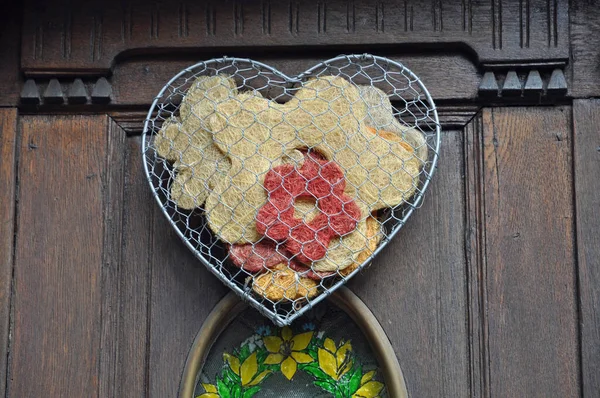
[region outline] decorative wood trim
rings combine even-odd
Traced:
[[[42,80],[27,79],[24,84],[20,96],[21,104],[38,105],[62,105],[68,103],[69,105],[76,104],[107,104],[111,102],[112,90],[111,83],[104,77],[92,80],[86,79],[85,83],[80,77],[73,80],[52,78],[48,81]]]
[[[441,125],[444,129],[459,128],[463,128],[476,114],[480,108],[476,105],[466,105],[462,106],[450,105],[437,106],[438,115]],[[144,124],[148,111],[146,110],[127,110],[121,111],[117,110],[108,113],[111,117],[127,135],[138,135],[142,133]]]
[[[457,4],[445,5],[435,0],[395,0],[361,3],[336,0],[320,1],[315,8],[295,0],[280,4],[267,0],[195,3],[181,0],[174,8],[161,1],[145,4],[126,0],[117,4],[89,5],[75,9],[66,4],[54,6],[51,12],[26,3],[24,7],[21,64],[23,76],[31,78],[23,83],[19,102],[24,106],[56,106],[89,104],[145,106],[172,74],[197,60],[223,54],[234,55],[244,48],[245,55],[263,57],[262,51],[268,47],[270,62],[293,68],[300,53],[308,59],[314,58],[314,50],[343,44],[362,47],[377,44],[377,51],[405,61],[424,81],[428,81],[433,98],[451,101],[476,100],[486,105],[551,103],[568,98],[569,92],[564,69],[569,58],[567,1],[525,0],[511,3],[498,0],[482,3],[465,0]],[[432,62],[448,67],[445,71],[431,67]],[[204,54],[190,57],[190,51],[202,50]],[[444,48],[444,54],[431,55],[438,48]],[[448,21],[463,21],[458,27]],[[143,87],[137,82],[150,78]],[[455,79],[462,79],[458,87]]]
[[[128,135],[138,135],[142,134],[143,130],[144,123],[148,113],[147,109],[146,111],[142,110],[140,111],[128,111],[120,112],[122,111],[113,112],[109,113],[114,122]]]
[[[452,129],[457,128],[462,129],[476,115],[481,106],[468,104],[469,105],[451,104],[436,104],[436,108],[438,112],[438,118],[443,129]]]
[[[437,0],[388,0],[357,4],[340,0],[319,1],[316,5],[294,0],[275,3],[259,0],[226,2],[212,1],[204,3],[185,1],[172,5],[165,0],[156,2],[110,1],[95,5],[73,8],[67,2],[53,7],[52,11],[41,8],[30,0],[24,6],[21,66],[26,76],[50,75],[54,77],[79,75],[108,76],[116,60],[142,51],[146,54],[186,52],[211,49],[218,52],[230,52],[243,46],[248,52],[290,47],[319,48],[335,45],[343,45],[388,47],[407,46],[441,48],[456,47],[470,56],[474,53],[479,63],[521,63],[536,62],[541,59],[564,64],[569,58],[568,2],[539,0],[473,2],[469,0],[447,4]]]
[[[83,106],[73,105],[73,108],[64,106],[60,107],[52,106],[45,107],[46,113],[61,113],[77,111],[78,112],[93,112],[95,113],[106,112],[118,126],[130,136],[139,135],[143,132],[144,123],[149,110],[145,107],[141,109],[134,109],[130,107],[125,108],[100,106],[95,107],[88,104]],[[440,123],[443,129],[464,128],[467,123],[472,120],[479,110],[481,106],[470,104],[461,105],[451,104],[442,104],[436,106]],[[40,109],[36,107],[36,110]]]
[[[600,94],[600,87],[598,83],[598,69],[600,65],[600,23],[600,3],[596,0],[575,0],[569,2],[569,14],[570,22],[569,26],[570,34],[570,43],[572,62],[569,72],[571,84],[571,92],[574,97],[581,98],[598,97]],[[600,395],[600,388],[594,392]]]
[[[489,70],[484,73],[478,91],[481,97],[493,98],[502,101],[504,97],[512,98],[527,97],[534,98],[551,97],[555,99],[566,96],[568,92],[568,87],[566,78],[563,69],[559,68],[545,68],[547,69],[528,68],[527,65],[521,65],[520,69],[494,70]]]
[[[486,292],[486,279],[485,230],[484,226],[485,218],[485,207],[483,189],[483,150],[481,141],[483,126],[482,114],[478,113],[464,129],[465,183],[466,222],[465,228],[466,234],[465,238],[467,275],[467,298],[469,303],[467,317],[470,341],[469,345],[471,392],[470,396],[476,398],[486,398],[490,397],[489,374],[489,351],[487,347]]]
[[[113,79],[123,83],[120,74],[108,79],[101,77],[97,79],[27,79],[21,91],[21,109],[25,112],[43,110],[50,113],[72,111],[97,112],[103,109],[124,117],[115,116],[118,123],[129,134],[137,134],[141,132],[146,112],[155,93],[160,89],[159,82],[168,80],[172,66],[158,68],[164,75],[152,83],[155,87],[144,86],[136,91],[136,85],[127,80],[126,87],[117,87],[116,94],[113,89]],[[507,104],[514,105],[565,103],[570,101],[568,94],[566,79],[561,69],[547,70],[527,69],[505,71],[488,71],[484,73],[478,91],[477,104],[473,104],[468,98],[449,100],[435,98],[441,124],[446,128],[463,128],[482,106]],[[429,87],[433,93],[444,88],[440,86],[434,75],[426,75],[423,80],[432,82],[437,85]],[[149,69],[144,67],[139,76],[128,74],[122,76],[138,81]],[[449,90],[440,93],[444,96],[451,95]],[[411,58],[412,63],[415,64],[415,58]]]

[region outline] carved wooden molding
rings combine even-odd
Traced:
[[[481,97],[506,97],[510,98],[529,97],[534,98],[538,97],[551,96],[558,97],[567,95],[568,90],[567,81],[562,69],[558,68],[552,69],[534,69],[523,69],[519,70],[511,69],[503,71],[488,71],[484,73],[478,90]]]
[[[244,54],[268,63],[291,75],[303,71],[319,60],[341,52],[377,52],[404,63],[424,81],[435,100],[466,104],[475,99],[482,105],[547,103],[564,100],[569,95],[564,69],[569,56],[568,31],[568,3],[564,0],[522,0],[518,2],[465,0],[450,2],[435,0],[348,1],[336,0],[319,1],[315,4],[298,1],[250,0],[195,2],[137,2],[133,0],[75,3],[69,0],[50,5],[31,0],[24,5],[21,44],[21,67],[24,77],[20,99],[21,106],[110,105],[116,107],[146,107],[162,86],[176,73],[199,60],[216,56]],[[455,116],[461,122],[462,116]]]
[[[468,105],[472,99],[477,99],[479,105],[528,104],[563,102],[568,100],[567,80],[562,69],[522,68],[515,70],[498,70],[481,73],[465,59],[458,56],[437,56],[433,60],[426,55],[390,56],[406,64],[415,71],[426,85],[437,103],[446,105],[451,102],[456,110]],[[118,65],[111,76],[98,78],[84,76],[77,78],[46,76],[26,79],[20,93],[21,106],[41,106],[48,107],[80,105],[109,105],[113,107],[148,107],[156,94],[171,77],[182,69],[190,65],[191,61],[183,61],[171,58],[167,60],[150,60],[146,62],[128,62]],[[297,73],[312,65],[317,60],[311,59],[288,59],[273,60],[272,65],[288,73],[291,65],[298,70],[291,71]],[[429,66],[432,61],[443,67],[443,71]],[[457,121],[462,118],[459,110]]]
[[[59,5],[48,5],[30,0],[24,6],[21,65],[26,76],[107,75],[118,60],[141,53],[150,54],[198,51],[234,54],[242,46],[245,52],[260,51],[267,47],[272,51],[285,51],[298,46],[317,49],[329,46],[342,46],[360,50],[395,49],[411,46],[443,50],[458,49],[485,65],[532,63],[542,59],[562,66],[569,58],[568,2],[556,0],[526,0],[511,2],[499,0],[478,1],[466,0],[447,2],[436,0],[348,1],[332,0],[314,2],[262,0],[211,1],[207,2],[174,1],[137,2],[132,0],[77,3],[67,1]]]
[[[481,139],[483,128],[482,116],[480,112],[464,129],[465,178],[466,224],[467,281],[467,294],[469,305],[469,335],[471,339],[470,362],[470,378],[472,395],[476,397],[489,397],[489,352],[486,346],[488,332],[485,307],[485,299],[487,286],[485,282],[486,278],[485,230],[484,226],[485,212],[483,197],[483,152]]]
[[[441,126],[445,129],[462,128],[476,115],[481,107],[474,105],[460,106],[450,105],[443,105],[437,107],[438,114]],[[129,135],[138,135],[142,133],[145,119],[147,115],[147,110],[130,110],[128,111],[108,111],[111,118]]]
[[[111,102],[112,87],[108,80],[101,76],[100,78],[85,82],[80,78],[69,80],[52,78],[48,81],[37,81],[33,79],[28,79],[24,84],[20,94],[21,100],[21,104],[30,105],[60,105],[67,104],[71,105],[76,104],[107,104]]]

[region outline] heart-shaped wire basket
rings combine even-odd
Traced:
[[[161,90],[153,102],[144,126],[142,150],[146,175],[159,206],[183,241],[202,263],[224,283],[279,326],[287,325],[324,298],[366,266],[383,249],[420,205],[437,163],[440,140],[440,127],[434,103],[426,88],[416,75],[400,63],[384,57],[364,54],[340,56],[320,63],[297,76],[290,77],[270,66],[253,60],[227,57],[201,62],[179,72]]]

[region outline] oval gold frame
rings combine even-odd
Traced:
[[[403,374],[392,346],[386,334],[378,321],[361,299],[345,287],[341,287],[327,299],[348,314],[357,324],[369,342],[378,362],[385,381],[388,396],[392,398],[407,398],[408,396]],[[219,302],[211,312],[198,333],[190,350],[187,358],[179,389],[179,398],[193,398],[198,375],[214,342],[223,331],[247,306],[235,293],[230,292]]]

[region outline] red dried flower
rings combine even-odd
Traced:
[[[275,265],[283,263],[287,264],[289,260],[286,256],[276,250],[275,246],[269,242],[257,242],[259,243],[247,244],[234,244],[229,247],[229,256],[234,265],[247,271],[253,273],[259,272],[268,269],[273,268]]]
[[[314,280],[319,280],[337,273],[332,271],[326,272],[319,272],[315,271],[293,259],[289,259],[287,255],[279,252],[274,243],[264,241],[252,244],[234,244],[229,247],[229,255],[231,260],[234,265],[254,274],[265,270],[274,268],[277,264],[287,264],[293,270],[304,276]]]
[[[344,174],[338,165],[311,153],[306,155],[304,162],[300,169],[290,164],[277,166],[266,174],[264,184],[269,196],[267,203],[257,213],[257,231],[274,240],[282,243],[286,250],[300,262],[307,263],[320,260],[325,256],[330,242],[333,238],[347,234],[354,230],[361,215],[360,210],[352,198],[344,194],[345,184]],[[294,216],[294,201],[305,198],[314,199],[320,212],[309,222]]]

